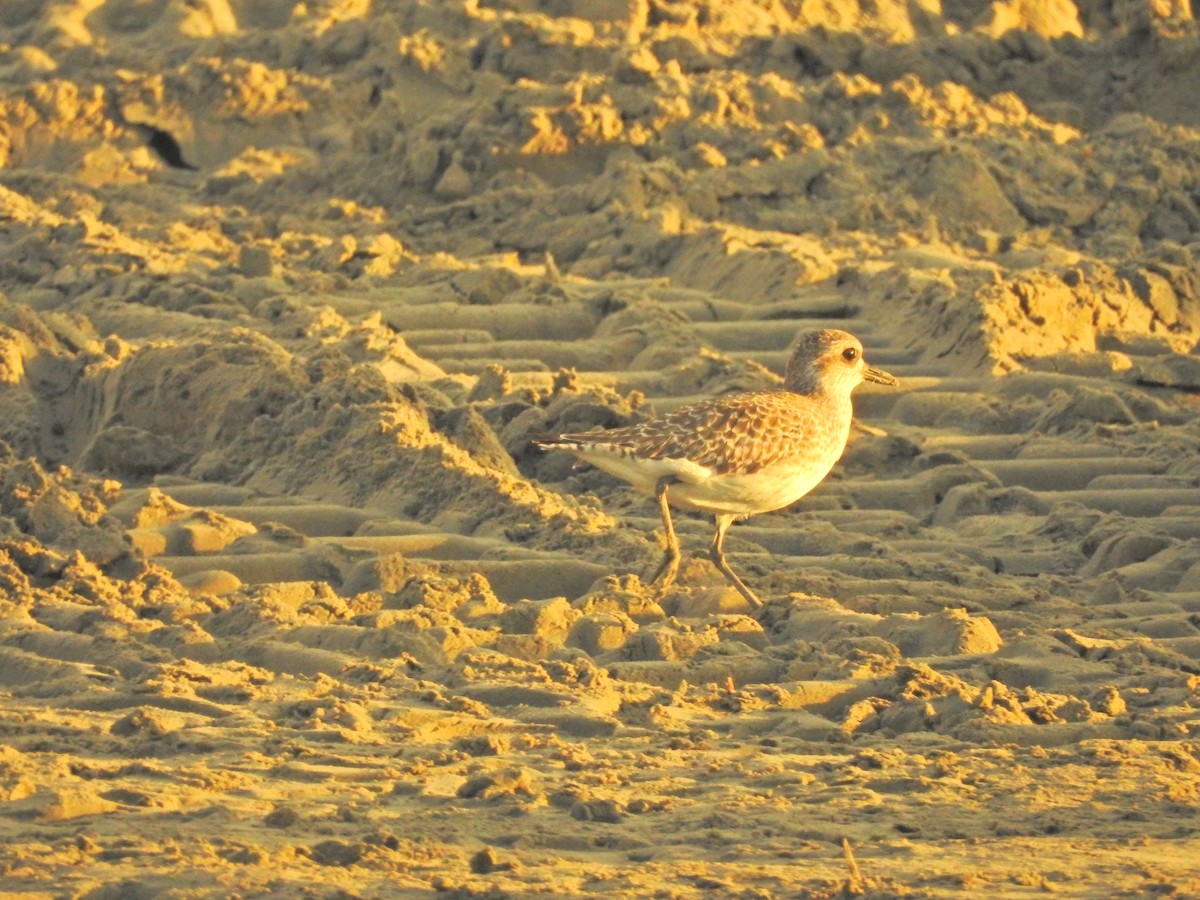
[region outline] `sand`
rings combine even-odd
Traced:
[[[1200,29],[1182,0],[729,3],[656,0],[309,0],[5,0],[0,22],[0,894],[23,898],[516,897],[1200,897]],[[603,474],[529,445],[531,433],[620,425],[705,395],[774,385],[795,333],[827,324],[853,331],[901,387],[859,389],[855,438],[829,480],[795,507],[735,526],[726,544],[733,565],[769,604],[758,621],[704,557],[711,524],[688,513],[675,518],[686,552],[678,586],[659,598],[641,582],[660,556],[655,505]]]

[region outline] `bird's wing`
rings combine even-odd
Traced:
[[[776,392],[759,392],[715,397],[681,407],[665,415],[632,426],[596,432],[552,436],[558,440],[542,439],[538,443],[569,449],[588,446],[608,446],[646,459],[683,459],[710,470],[714,474],[750,474],[795,454],[798,447],[810,442],[821,426],[817,416],[806,414],[795,398]]]

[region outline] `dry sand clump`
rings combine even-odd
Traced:
[[[591,0],[393,3],[334,0],[8,0],[0,12],[0,893],[35,898],[618,896],[839,897],[1193,896],[1200,893],[1200,354],[1200,32],[1179,0],[978,0],[957,4]],[[774,385],[796,331],[831,325],[853,331],[902,388],[858,393],[859,429],[836,473],[800,505],[733,528],[726,549],[768,607],[757,620],[699,552],[711,530],[701,518],[677,517],[687,555],[676,588],[659,597],[640,581],[660,555],[655,507],[602,473],[530,447],[532,433],[616,426],[704,395]]]

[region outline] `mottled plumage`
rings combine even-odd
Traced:
[[[724,395],[691,404],[634,426],[587,433],[538,436],[533,442],[543,447],[566,450],[658,499],[667,540],[666,554],[655,578],[665,591],[675,577],[680,556],[669,512],[669,504],[715,513],[717,529],[709,555],[728,580],[756,607],[762,603],[729,568],[723,553],[724,534],[733,520],[790,505],[813,489],[828,473],[844,450],[852,419],[851,391],[864,379],[894,385],[897,379],[864,363],[860,341],[844,331],[828,329],[802,335],[791,352],[782,389]]]

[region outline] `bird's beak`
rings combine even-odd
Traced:
[[[866,365],[863,371],[863,376],[866,380],[877,383],[890,386],[894,386],[898,384],[898,380],[891,374],[881,370]]]

